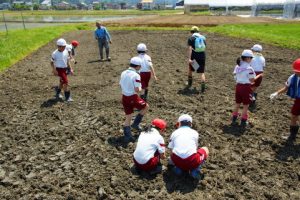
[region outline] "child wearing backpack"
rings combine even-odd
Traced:
[[[199,29],[197,26],[193,26],[191,29],[192,36],[189,37],[188,42],[188,54],[187,52],[188,58],[188,65],[189,63],[188,72],[188,86],[191,87],[193,82],[192,73],[193,72],[195,71],[200,74],[201,86],[201,92],[203,93],[205,90],[205,83],[206,81],[204,72],[205,70],[205,63],[206,57],[205,53],[206,45],[206,38],[202,35],[199,33]]]

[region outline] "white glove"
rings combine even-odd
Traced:
[[[271,101],[272,100],[276,98],[278,96],[278,92],[274,92],[276,93],[272,93],[270,96]]]

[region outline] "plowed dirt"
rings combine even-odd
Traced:
[[[199,92],[199,82],[194,74],[194,85],[188,90],[185,84],[187,77],[186,52],[188,32],[126,31],[112,31],[113,43],[111,47],[112,62],[99,62],[98,49],[92,31],[78,31],[62,36],[69,41],[76,38],[80,43],[76,56],[78,63],[75,67],[75,75],[69,77],[72,95],[75,102],[69,103],[55,101],[53,88],[58,82],[58,78],[51,75],[50,56],[56,46],[53,40],[0,75],[0,124],[0,199],[165,199],[300,199],[300,146],[299,136],[295,144],[287,144],[280,135],[289,131],[289,113],[292,102],[289,98],[283,95],[273,102],[268,99],[269,95],[283,85],[291,73],[291,62],[299,56],[300,52],[263,44],[267,64],[265,77],[258,93],[257,107],[250,114],[251,125],[245,130],[230,126],[230,116],[234,100],[234,82],[232,74],[236,59],[244,49],[251,47],[256,41],[226,37],[214,34],[207,34],[207,91],[203,94]],[[168,128],[164,136],[166,143],[174,128],[176,120],[182,112],[191,114],[194,120],[194,128],[200,133],[200,145],[208,146],[211,153],[205,166],[205,179],[197,183],[187,176],[177,177],[168,168],[156,176],[144,174],[139,175],[132,168],[132,156],[135,144],[125,145],[122,141],[122,127],[124,115],[120,101],[121,97],[119,82],[121,72],[126,69],[130,58],[136,54],[135,49],[139,42],[146,43],[153,61],[159,81],[151,83],[149,94],[150,110],[143,120],[142,126],[149,124],[153,118],[158,117],[168,120]],[[161,161],[166,166],[167,160]]]

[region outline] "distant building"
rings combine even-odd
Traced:
[[[184,3],[184,13],[187,14],[188,14],[193,11],[204,10],[208,10],[209,8],[209,1],[211,0],[185,0]]]
[[[154,6],[153,0],[142,0],[141,2],[142,6],[142,10],[151,10],[155,7]]]
[[[51,8],[51,0],[44,0],[45,1],[41,2],[41,5],[40,3],[39,9],[43,10],[47,10]]]
[[[63,1],[59,3],[56,5],[56,6],[58,10],[66,10],[72,7],[71,6],[68,2]]]
[[[6,10],[11,8],[11,7],[10,3],[3,3],[1,4],[0,5],[0,10]]]

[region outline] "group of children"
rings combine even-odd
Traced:
[[[182,114],[178,119],[177,125],[177,129],[172,133],[169,142],[168,147],[171,151],[169,159],[167,164],[174,166],[173,170],[178,176],[184,171],[188,172],[192,177],[196,179],[200,179],[201,175],[200,171],[203,163],[204,163],[208,156],[209,152],[207,147],[198,148],[198,142],[199,134],[196,130],[192,129],[192,117],[186,114]],[[147,127],[145,131],[141,132],[137,142],[136,148],[133,154],[133,158],[135,165],[138,170],[146,171],[152,173],[157,173],[161,172],[162,168],[160,161],[160,159],[166,159],[165,153],[166,153],[165,143],[163,137],[161,136],[165,131],[167,124],[164,120],[160,119],[154,119],[149,127]]]
[[[138,169],[149,171],[155,171],[160,165],[160,159],[165,157],[165,144],[162,135],[166,128],[166,122],[161,119],[154,119],[151,124],[146,130],[142,131],[140,124],[149,107],[147,102],[148,96],[148,88],[151,77],[158,81],[150,56],[146,54],[148,48],[143,42],[137,45],[137,55],[130,60],[129,68],[122,72],[120,82],[122,93],[122,103],[125,114],[125,119],[123,129],[125,142],[132,142],[137,139],[132,135],[131,129],[135,129],[140,133],[135,151],[133,155],[135,164]],[[262,45],[256,44],[250,49],[244,50],[239,58],[233,72],[236,83],[235,92],[235,104],[232,115],[232,125],[237,125],[238,116],[242,116],[240,125],[243,127],[247,126],[249,105],[254,104],[257,99],[257,89],[260,85],[262,81],[265,64],[265,59],[262,54]],[[178,128],[172,133],[168,147],[171,149],[169,164],[174,165],[174,169],[175,173],[180,174],[184,171],[188,171],[193,178],[199,178],[201,166],[207,158],[209,153],[208,149],[205,147],[198,149],[198,132],[192,129],[192,120],[191,116],[184,114],[179,117],[178,122]],[[68,67],[71,74],[73,74],[73,69],[69,61],[77,62],[74,60],[75,48],[80,44],[74,40],[69,48],[64,38],[57,41],[57,49],[52,54],[51,64],[54,75],[60,76],[60,84],[56,91],[56,97],[60,97],[61,90],[64,90],[66,102],[73,101],[70,95],[70,91],[68,87]],[[280,94],[286,92],[289,97],[296,99],[291,111],[291,119],[290,134],[286,137],[290,140],[294,140],[299,128],[298,124],[300,112],[300,58],[293,63],[293,68],[294,74],[290,76],[286,83],[285,87],[272,94],[269,98],[273,99]],[[205,53],[206,41],[205,37],[200,35],[198,27],[192,27],[191,31],[192,35],[188,41],[188,47],[189,73],[188,86],[192,84],[191,72],[195,71],[201,74],[201,91],[204,92],[205,88],[205,78],[204,74],[205,64]],[[138,109],[139,112],[131,125],[134,109]],[[192,66],[195,61],[200,65],[197,70],[193,70]],[[199,37],[202,42],[197,52],[196,39],[199,44]],[[241,104],[243,105],[242,113],[238,114]]]
[[[55,98],[60,99],[64,97],[61,94],[62,90],[64,91],[65,99],[68,102],[72,102],[73,100],[70,94],[70,90],[68,86],[69,81],[67,75],[70,74],[72,75],[74,72],[72,65],[72,61],[75,65],[77,62],[74,57],[75,55],[75,49],[79,44],[79,42],[75,40],[72,41],[71,44],[67,44],[66,40],[62,38],[60,38],[57,42],[57,48],[52,54],[51,59],[51,63],[52,70],[54,75],[59,76],[59,84],[55,89]]]

